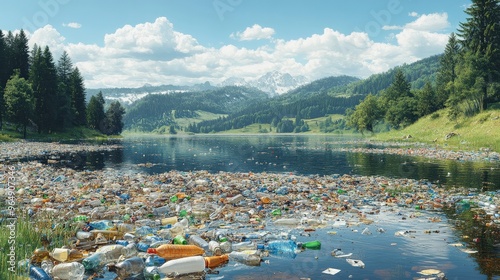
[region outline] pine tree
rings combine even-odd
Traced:
[[[478,69],[471,69],[478,74],[478,78],[483,80],[484,82],[480,91],[485,101],[482,105],[482,109],[487,108],[488,98],[488,93],[487,89],[491,83],[495,83],[500,82],[500,5],[498,0],[473,0],[472,5],[464,11],[470,16],[465,23],[460,23],[459,33],[460,41],[465,52],[470,54],[470,57],[475,57],[479,63],[475,63]],[[478,86],[477,85],[468,85],[472,87]],[[493,96],[493,98],[498,98],[498,96]]]
[[[7,64],[6,45],[4,35],[1,29],[0,32],[0,84],[0,129],[1,131],[3,125],[4,109],[4,89],[7,79],[7,70],[6,66]]]
[[[26,139],[27,127],[30,122],[31,117],[34,110],[33,93],[31,86],[25,79],[20,77],[18,72],[8,80],[5,91],[5,110],[7,119],[23,127],[23,137]]]
[[[460,54],[461,50],[459,42],[457,38],[454,33],[451,33],[443,55],[440,60],[440,67],[437,76],[437,109],[443,108],[445,103],[449,96],[455,94],[455,90],[454,83],[457,76],[456,69],[460,59],[461,59]]]
[[[20,33],[15,35],[12,48],[13,53],[12,54],[12,69],[19,69],[19,75],[23,78],[28,79],[29,75],[29,53],[28,40],[24,31],[21,28]]]
[[[73,114],[71,98],[72,98],[70,87],[71,75],[73,68],[71,60],[69,56],[65,50],[58,61],[57,69],[58,86],[57,109],[58,109],[56,121],[57,127],[64,128],[73,125],[74,118]]]
[[[100,93],[96,96],[92,96],[87,107],[86,112],[86,121],[89,128],[98,130],[102,132],[104,131],[105,114],[104,109],[104,100],[102,97],[102,92],[98,92]]]
[[[105,133],[109,135],[118,135],[122,132],[124,124],[123,123],[123,115],[125,114],[125,110],[122,106],[119,101],[116,101],[111,103],[109,107],[106,111],[106,129]]]
[[[71,103],[71,107],[73,111],[74,119],[74,124],[77,126],[82,126],[86,124],[86,110],[85,89],[83,79],[78,68],[77,67],[71,72],[70,79]]]

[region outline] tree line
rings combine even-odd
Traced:
[[[51,133],[75,127],[88,126],[107,134],[120,134],[123,127],[122,118],[124,114],[124,110],[120,103],[116,101],[110,104],[109,108],[104,113],[104,97],[99,100],[101,107],[96,107],[86,103],[84,81],[78,68],[74,67],[68,53],[64,52],[56,63],[48,46],[42,47],[34,45],[30,52],[28,45],[28,39],[23,29],[15,35],[10,31],[5,35],[0,29],[0,129],[4,128],[4,123],[9,122],[18,128],[22,128],[24,138],[26,138],[27,128],[31,126],[37,133]],[[96,114],[95,110],[103,110]],[[96,125],[96,115],[98,120]]]
[[[432,113],[443,108],[448,108],[448,119],[455,120],[462,116],[470,117],[486,109],[493,104],[500,101],[500,0],[473,0],[471,5],[464,12],[469,16],[465,22],[459,24],[458,32],[450,35],[443,54],[439,60],[439,66],[435,83],[427,82],[423,88],[418,90],[412,90],[406,76],[401,70],[397,71],[390,86],[386,89],[369,95],[359,104],[354,109],[347,112],[349,125],[360,131],[372,131],[377,123],[384,122],[396,129],[410,125],[421,117]]]

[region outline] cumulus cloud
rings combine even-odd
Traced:
[[[265,27],[263,27],[257,24],[252,25],[254,26],[248,27],[242,32],[238,32],[231,34],[231,38],[238,39],[241,41],[268,39],[270,39],[274,35],[275,31],[273,28]]]
[[[193,36],[176,31],[173,24],[166,18],[162,17],[150,22],[139,24],[134,26],[126,25],[104,36],[104,45],[78,43],[74,44],[66,43],[64,37],[53,27],[48,25],[30,34],[30,44],[46,45],[60,53],[65,49],[74,63],[82,72],[87,88],[110,87],[139,87],[146,83],[155,85],[164,84],[189,84],[206,82],[219,83],[230,77],[250,79],[274,70],[305,76],[311,79],[318,79],[326,76],[345,75],[364,77],[387,70],[395,66],[415,61],[442,52],[449,36],[442,29],[448,27],[447,14],[418,15],[411,23],[389,30],[396,30],[393,39],[387,42],[376,42],[365,32],[353,32],[347,35],[331,28],[324,28],[322,32],[305,37],[288,40],[276,38],[264,46],[249,48],[228,44],[218,47],[209,47],[199,44]],[[242,32],[231,35],[240,40],[271,38],[275,34],[273,29],[255,25]]]
[[[413,11],[414,12],[410,12],[409,15],[409,16],[414,17],[418,17],[419,15],[417,12]]]
[[[66,27],[77,29],[81,28],[83,26],[79,23],[75,22],[71,22],[69,23],[63,23],[63,26]]]

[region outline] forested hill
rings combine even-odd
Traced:
[[[166,94],[152,94],[147,96],[132,104],[124,118],[125,128],[140,131],[152,131],[160,127],[165,126],[176,125],[175,118],[193,118],[197,116],[197,111],[204,111],[216,114],[229,114],[240,110],[252,103],[262,100],[268,99],[268,95],[260,90],[251,88],[231,86],[211,90],[196,92],[186,92]]]
[[[405,64],[391,69],[383,73],[373,75],[365,79],[350,84],[344,88],[335,88],[335,93],[342,94],[353,95],[357,94],[361,95],[376,94],[380,91],[389,87],[393,81],[396,72],[401,69],[407,80],[410,84],[412,89],[420,89],[428,82],[434,84],[436,80],[436,76],[439,69],[439,62],[441,55],[435,55],[410,64]]]

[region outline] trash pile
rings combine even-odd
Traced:
[[[74,230],[74,237],[67,240],[65,246],[55,248],[48,242],[42,247],[35,250],[31,258],[19,261],[19,266],[25,266],[31,278],[39,280],[62,279],[155,279],[212,273],[227,262],[236,262],[249,266],[258,266],[268,257],[292,257],[304,250],[321,248],[320,240],[308,241],[290,234],[286,229],[300,227],[306,232],[319,228],[344,226],[348,223],[371,224],[370,216],[385,211],[396,212],[400,209],[439,210],[445,207],[456,207],[458,212],[474,206],[483,209],[492,226],[499,223],[498,206],[500,202],[500,192],[477,193],[470,190],[456,189],[446,190],[424,180],[400,179],[348,175],[312,176],[298,176],[293,174],[239,173],[178,172],[174,171],[153,175],[126,173],[112,169],[97,171],[78,171],[64,168],[58,169],[35,162],[29,162],[16,165],[18,187],[16,197],[19,207],[26,210],[32,218],[43,217],[44,213],[56,213],[59,218],[52,221],[55,226],[62,224]],[[366,263],[338,250],[331,255],[341,257],[354,267],[364,268]],[[351,218],[347,223],[338,217],[347,212]],[[337,269],[328,269],[325,273],[336,274]],[[372,234],[367,227],[361,234]],[[0,197],[5,195],[4,188],[0,188]],[[384,233],[380,227],[377,232]]]

